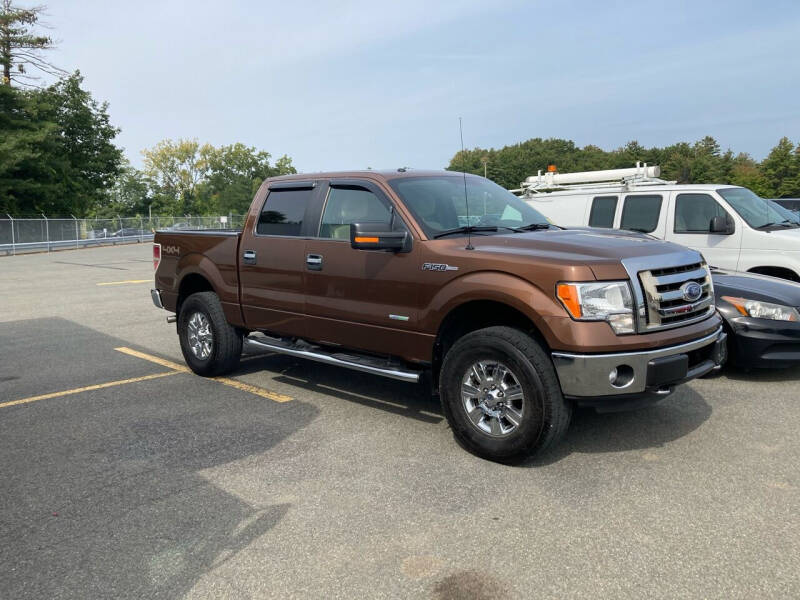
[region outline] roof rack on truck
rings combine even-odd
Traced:
[[[544,174],[540,169],[537,175],[528,177],[521,184],[520,188],[510,191],[524,195],[532,195],[548,191],[561,190],[591,189],[617,187],[622,186],[624,190],[629,190],[635,187],[674,184],[676,181],[667,181],[659,178],[661,171],[658,165],[650,166],[645,163],[637,162],[634,168],[615,169],[559,174],[552,165]]]

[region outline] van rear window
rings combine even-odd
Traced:
[[[658,224],[662,200],[662,195],[629,195],[626,196],[621,218],[620,228],[624,229],[649,233],[655,230]]]
[[[592,207],[590,212],[589,225],[591,227],[612,228],[613,226],[617,203],[617,196],[598,196],[593,199]]]

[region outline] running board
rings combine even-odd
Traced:
[[[257,339],[249,336],[244,338],[245,345],[259,350],[273,352],[346,368],[411,383],[419,382],[421,375],[421,371],[409,370],[396,365],[390,365],[387,361],[367,356],[361,356],[327,352],[321,347],[305,343],[292,343],[276,338],[261,337]]]

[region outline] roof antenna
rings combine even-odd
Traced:
[[[462,173],[463,177],[465,201],[467,217],[467,244],[465,248],[467,250],[475,250],[471,243],[471,228],[467,189],[465,153],[464,147],[463,136],[462,118],[459,117],[459,126],[461,143],[462,157]]]

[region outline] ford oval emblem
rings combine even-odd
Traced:
[[[680,289],[682,293],[684,299],[689,302],[694,302],[698,300],[701,296],[703,292],[701,285],[694,281],[690,281],[683,284]]]

